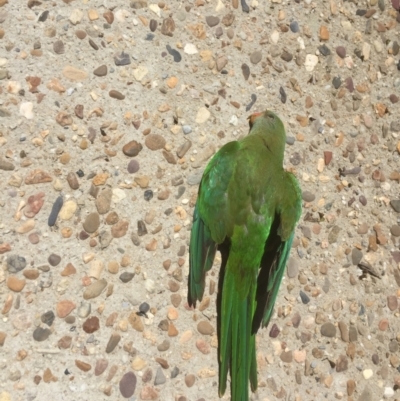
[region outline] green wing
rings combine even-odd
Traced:
[[[204,293],[206,272],[211,269],[218,245],[223,242],[226,236],[233,232],[233,223],[229,224],[227,201],[228,203],[227,191],[235,164],[237,152],[240,146],[238,141],[227,143],[216,153],[205,169],[199,189],[199,194],[194,212],[189,249],[190,256],[189,259],[190,266],[189,273],[189,286],[188,299],[189,305],[196,305],[197,300],[201,301]],[[207,221],[208,225],[204,222]]]
[[[256,303],[256,309],[254,315],[252,327],[252,332],[256,333],[260,326],[266,327],[270,320],[288,259],[293,241],[295,226],[301,214],[301,192],[296,179],[291,173],[285,172],[283,178],[282,197],[276,212],[275,218],[265,245],[264,251],[257,280]]]

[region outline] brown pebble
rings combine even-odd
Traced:
[[[129,227],[129,222],[126,220],[119,220],[118,222],[111,227],[111,234],[113,238],[121,238],[126,235],[127,232]]]
[[[27,281],[23,279],[19,279],[15,276],[9,276],[7,280],[7,285],[9,289],[15,292],[21,292],[25,286],[26,282]]]
[[[115,348],[118,344],[121,339],[121,336],[117,333],[113,333],[110,337],[106,347],[106,353],[111,353]]]
[[[346,353],[348,357],[349,357],[353,360],[355,356],[356,351],[356,347],[354,342],[350,342],[348,346],[347,347]]]
[[[67,181],[71,189],[75,190],[79,188],[79,183],[77,175],[73,172],[70,172],[67,176]]]
[[[340,321],[339,324],[338,324],[341,335],[341,337],[342,341],[347,342],[349,342],[349,332],[347,324],[343,321]]]
[[[287,351],[283,351],[280,355],[280,359],[285,363],[291,363],[293,359],[293,355],[291,350]]]
[[[215,331],[214,327],[211,325],[209,321],[205,320],[201,321],[200,321],[197,326],[197,330],[200,331],[198,332],[204,335],[212,335]]]
[[[312,107],[313,106],[313,102],[311,96],[307,96],[305,100],[305,106],[307,109]]]
[[[58,342],[58,347],[62,349],[68,349],[71,345],[72,341],[72,338],[73,337],[65,335],[67,336],[63,336]]]
[[[343,59],[346,57],[346,51],[345,47],[341,46],[337,46],[339,47],[336,47],[336,51],[337,55]]]
[[[71,115],[63,111],[60,111],[56,116],[56,122],[63,127],[67,126],[72,125],[73,122],[72,117]]]
[[[53,43],[53,49],[56,54],[64,54],[65,50],[64,43],[60,40],[58,40]]]
[[[164,369],[168,369],[169,367],[168,361],[166,359],[158,357],[157,358],[156,356],[155,361],[160,364],[160,366]]]
[[[43,376],[43,380],[45,383],[56,382],[58,380],[53,374],[49,368],[46,368],[44,371]]]
[[[175,294],[171,294],[171,302],[174,307],[178,307],[181,304],[182,298],[180,294],[173,293]]]
[[[348,360],[346,356],[341,354],[336,362],[336,371],[338,372],[342,372],[347,370],[348,368]]]
[[[153,387],[149,386],[144,386],[141,390],[140,395],[140,399],[143,400],[158,400],[159,398],[159,394]]]
[[[352,394],[353,394],[356,387],[356,383],[353,379],[349,379],[347,382],[347,392],[348,396],[352,396]]]
[[[325,41],[329,40],[330,35],[329,32],[328,28],[326,26],[322,25],[320,28],[320,30],[319,35],[321,40],[325,40]]]
[[[65,276],[64,277],[72,275],[76,273],[76,269],[72,263],[68,263],[65,267],[61,273],[61,276]]]
[[[209,354],[211,350],[211,348],[209,344],[203,339],[200,339],[196,340],[196,346],[199,351],[204,354]]]
[[[95,212],[88,215],[87,215],[85,220],[83,223],[83,227],[85,231],[89,233],[93,233],[99,228],[100,224],[100,218],[98,213]]]
[[[324,161],[326,166],[328,166],[330,163],[332,159],[333,153],[330,151],[324,151]]]
[[[168,327],[168,336],[170,337],[174,337],[178,335],[179,333],[179,332],[173,323],[170,323]]]
[[[124,145],[122,150],[125,155],[130,157],[134,157],[137,156],[142,149],[144,147],[140,143],[134,140],[131,141]]]
[[[169,280],[168,284],[169,288],[169,289],[171,292],[175,292],[179,291],[180,287],[180,286],[177,282],[173,280]]]
[[[392,311],[396,310],[398,307],[398,303],[397,296],[393,295],[389,295],[387,298],[387,302],[388,308]]]
[[[81,370],[85,372],[87,372],[93,367],[90,364],[80,360],[75,360],[75,365]]]
[[[41,169],[34,169],[28,173],[25,179],[25,184],[30,185],[42,183],[52,182],[53,179],[50,174],[45,171]]]
[[[144,326],[141,317],[135,314],[137,313],[133,312],[129,315],[128,320],[129,322],[135,331],[142,332],[144,331]]]
[[[106,327],[111,327],[115,324],[116,320],[118,317],[118,312],[113,312],[107,317],[106,322]]]
[[[157,150],[162,149],[166,144],[166,140],[161,135],[157,134],[151,134],[147,135],[145,140],[145,144],[149,149],[154,151]]]
[[[177,163],[175,157],[172,153],[173,152],[169,152],[164,149],[163,150],[163,155],[166,161],[170,164],[175,164]]]
[[[78,31],[75,31],[76,36],[80,39],[82,40],[86,38],[87,34],[85,31],[81,30],[76,30]]]
[[[39,270],[35,269],[25,269],[23,272],[24,277],[30,280],[34,280],[38,278],[40,273],[39,274]]]
[[[40,242],[40,238],[38,234],[36,233],[32,233],[28,235],[28,237],[29,241],[33,244],[38,244]]]
[[[156,20],[152,19],[151,18],[149,25],[150,31],[153,32],[157,29],[158,24]]]
[[[111,25],[113,23],[114,19],[114,15],[112,11],[108,10],[103,13],[103,15],[104,19],[108,22],[107,23]]]
[[[83,119],[84,115],[83,117],[84,106],[80,104],[79,104],[75,106],[74,110],[75,114],[78,118]]]
[[[168,17],[163,20],[161,28],[161,33],[164,35],[172,37],[175,30],[175,24],[174,20],[170,17]]]
[[[398,237],[400,236],[400,226],[396,224],[391,226],[390,231],[393,236]]]
[[[85,332],[90,334],[96,331],[100,328],[99,319],[98,317],[94,316],[89,318],[83,323],[82,327]]]
[[[68,315],[75,309],[76,305],[74,302],[67,300],[61,300],[63,301],[59,301],[56,306],[56,312],[58,317],[60,318],[64,318]]]
[[[116,90],[110,90],[109,92],[109,96],[112,98],[119,100],[121,100],[125,99],[125,95],[124,95],[120,92]]]
[[[99,77],[101,77],[107,75],[108,70],[106,65],[102,65],[98,67],[93,71],[93,74]],[[81,116],[80,118],[82,118]]]
[[[128,372],[124,374],[119,383],[119,387],[121,394],[124,398],[130,398],[134,394],[136,387],[137,380],[136,375],[132,372]]]
[[[95,376],[99,376],[107,369],[108,365],[108,361],[105,359],[100,359],[96,361],[95,370]]]
[[[194,385],[195,381],[195,375],[191,374],[185,376],[185,383],[188,388],[192,387]]]
[[[375,14],[376,13],[376,9],[371,8],[369,9],[368,9],[364,16],[365,18],[369,18]]]
[[[6,333],[2,331],[0,331],[0,345],[1,347],[4,346],[5,340],[7,336],[7,333]]]
[[[39,193],[29,196],[26,207],[24,209],[24,215],[29,218],[33,218],[41,209],[44,203],[45,192],[40,192]]]
[[[378,325],[379,329],[379,330],[384,331],[386,331],[387,330],[389,326],[389,322],[387,318],[384,318],[380,320]]]

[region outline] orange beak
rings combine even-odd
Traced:
[[[254,113],[248,117],[250,127],[252,127],[252,124],[253,126],[255,120],[263,114],[262,112],[258,112]]]

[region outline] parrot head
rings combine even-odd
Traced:
[[[256,112],[252,114],[248,117],[250,129],[251,129],[254,124],[255,120],[264,114],[263,112]]]

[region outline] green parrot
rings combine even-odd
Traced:
[[[259,328],[267,326],[270,320],[294,236],[295,226],[301,215],[301,191],[294,175],[284,170],[283,162],[286,137],[284,125],[277,115],[268,110],[262,113],[254,113],[249,117],[250,133],[241,140],[229,142],[218,151],[207,165],[200,184],[197,201],[194,211],[190,242],[190,265],[188,289],[188,304],[196,307],[196,301],[201,301],[204,293],[206,272],[210,270],[217,250],[221,252],[221,268],[219,276],[217,303],[217,324],[219,364],[219,392],[220,398],[226,391],[228,369],[231,377],[231,401],[249,401],[249,381],[253,393],[257,388],[256,334]]]

